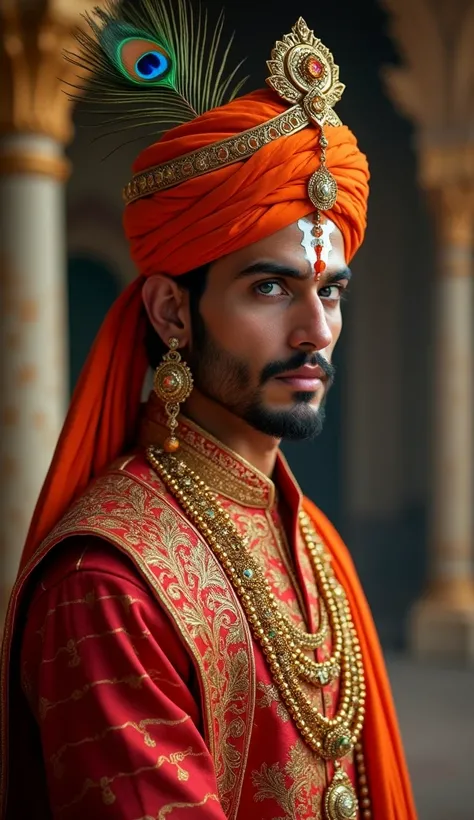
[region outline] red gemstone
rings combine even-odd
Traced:
[[[323,71],[323,66],[320,61],[315,58],[311,58],[308,60],[307,67],[309,72],[311,76],[316,78],[320,77]]]
[[[318,276],[324,272],[326,268],[326,264],[323,260],[318,260],[315,264],[315,271]]]
[[[171,390],[176,387],[177,383],[176,378],[174,375],[166,375],[163,379],[162,383],[165,390]]]
[[[180,447],[180,443],[178,439],[172,436],[165,440],[164,444],[164,448],[165,452],[170,453],[175,453]]]

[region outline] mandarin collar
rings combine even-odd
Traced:
[[[270,510],[275,504],[277,495],[275,482],[213,436],[193,421],[181,414],[178,419],[179,425],[177,432],[181,445],[180,456],[205,482],[213,491],[244,506]],[[163,406],[153,392],[143,408],[138,439],[139,446],[162,445],[169,433],[166,423],[167,417]],[[284,456],[279,449],[273,475],[280,491],[292,500],[291,506],[300,506],[302,495],[299,487]]]

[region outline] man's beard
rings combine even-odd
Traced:
[[[210,335],[200,315],[195,315],[193,323],[193,350],[187,352],[187,360],[192,370],[195,385],[203,395],[219,404],[260,432],[278,439],[297,440],[310,439],[320,434],[324,425],[326,396],[335,374],[335,368],[319,353],[296,352],[288,361],[276,361],[266,365],[260,376],[258,388],[250,389],[250,371],[247,363],[220,347]],[[318,365],[326,375],[326,391],[317,409],[311,406],[315,393],[307,391],[294,391],[293,396],[293,407],[286,409],[272,409],[264,405],[262,395],[263,385],[273,377],[294,371],[308,364],[313,366]]]

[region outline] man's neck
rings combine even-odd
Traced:
[[[279,445],[279,441],[254,429],[243,420],[225,408],[205,396],[196,389],[194,389],[184,408],[185,415],[258,470],[268,477],[272,475],[274,468]]]

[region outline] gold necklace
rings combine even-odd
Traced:
[[[250,553],[241,535],[210,489],[181,459],[150,446],[147,450],[148,460],[202,534],[222,566],[239,598],[254,636],[261,646],[278,690],[304,741],[323,758],[336,761],[348,754],[359,740],[364,719],[365,686],[361,651],[344,591],[335,578],[328,555],[319,540],[306,513],[300,513],[301,531],[306,543],[319,592],[327,609],[335,647],[331,660],[319,664],[307,657],[295,642],[260,566]],[[340,697],[336,714],[332,719],[319,713],[299,684],[300,679],[322,686],[318,673],[334,663],[335,657],[338,665],[337,673],[341,676]]]
[[[285,626],[291,634],[292,638],[301,648],[309,650],[314,650],[322,646],[326,639],[328,633],[329,623],[327,611],[323,604],[320,608],[320,623],[316,633],[309,633],[294,623],[286,612],[283,612],[277,601],[281,618],[285,622]]]

